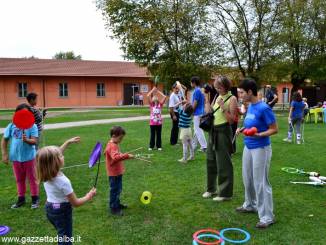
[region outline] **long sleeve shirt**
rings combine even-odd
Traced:
[[[121,153],[118,144],[115,143],[111,141],[109,141],[106,147],[105,153],[106,157],[106,164],[107,176],[115,176],[122,175],[125,171],[125,169],[123,161],[124,160],[129,158],[129,154],[125,153]]]

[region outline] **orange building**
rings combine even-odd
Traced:
[[[91,107],[106,106],[129,105],[136,104],[141,94],[144,99],[144,104],[147,104],[146,95],[154,85],[150,79],[150,75],[146,68],[140,67],[136,64],[132,62],[98,61],[68,60],[42,59],[30,59],[0,58],[0,109],[14,108],[21,103],[26,102],[25,96],[30,92],[34,92],[38,94],[38,106],[43,107]]]

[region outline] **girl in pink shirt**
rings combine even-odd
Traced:
[[[150,107],[150,139],[149,148],[148,150],[152,151],[155,145],[155,137],[156,139],[156,146],[159,151],[163,150],[162,149],[161,137],[162,125],[162,109],[166,99],[166,96],[155,87],[147,94],[147,96]],[[158,96],[160,96],[162,100],[159,100]]]

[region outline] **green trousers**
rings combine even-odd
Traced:
[[[229,124],[224,124],[222,125],[214,126],[214,127],[209,134],[209,139],[207,151],[207,191],[212,193],[216,192],[217,177],[218,179],[218,195],[221,197],[232,197],[233,193],[233,167],[231,158],[232,148],[232,132],[231,128]]]

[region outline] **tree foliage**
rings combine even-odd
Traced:
[[[53,58],[53,59],[57,59],[72,60],[81,60],[82,58],[82,56],[80,55],[75,55],[73,51],[64,52],[60,51],[61,52],[56,53]]]
[[[245,1],[237,0],[227,0],[225,1],[216,0],[211,1],[212,13],[214,20],[212,28],[214,31],[214,35],[220,46],[224,46],[224,60],[225,64],[237,65],[243,76],[257,77],[257,71],[259,71],[269,57],[273,56],[273,46],[271,43],[272,35],[272,31],[275,26],[280,4],[279,1],[267,0],[249,0]]]
[[[177,79],[187,83],[192,75],[199,75],[205,79],[209,79],[211,74],[210,68],[216,61],[216,49],[213,44],[208,26],[209,19],[207,17],[207,1],[189,0],[141,0],[137,1],[131,0],[97,0],[98,7],[102,10],[107,22],[107,27],[113,32],[113,37],[118,39],[124,52],[126,58],[131,59],[142,65],[147,66],[154,76],[158,75],[161,81],[173,82]]]
[[[210,79],[213,72],[221,71],[215,67],[227,66],[232,70],[237,67],[243,76],[251,76],[257,79],[270,82],[291,81],[296,89],[301,85],[305,79],[319,80],[326,79],[326,70],[325,66],[326,56],[326,1],[322,0],[160,0],[97,0],[97,5],[106,20],[106,27],[112,31],[113,37],[119,40],[126,58],[134,60],[143,66],[147,66],[154,76],[158,75],[161,81],[167,81],[172,82],[176,80],[187,81],[194,74],[200,75],[206,80]]]

